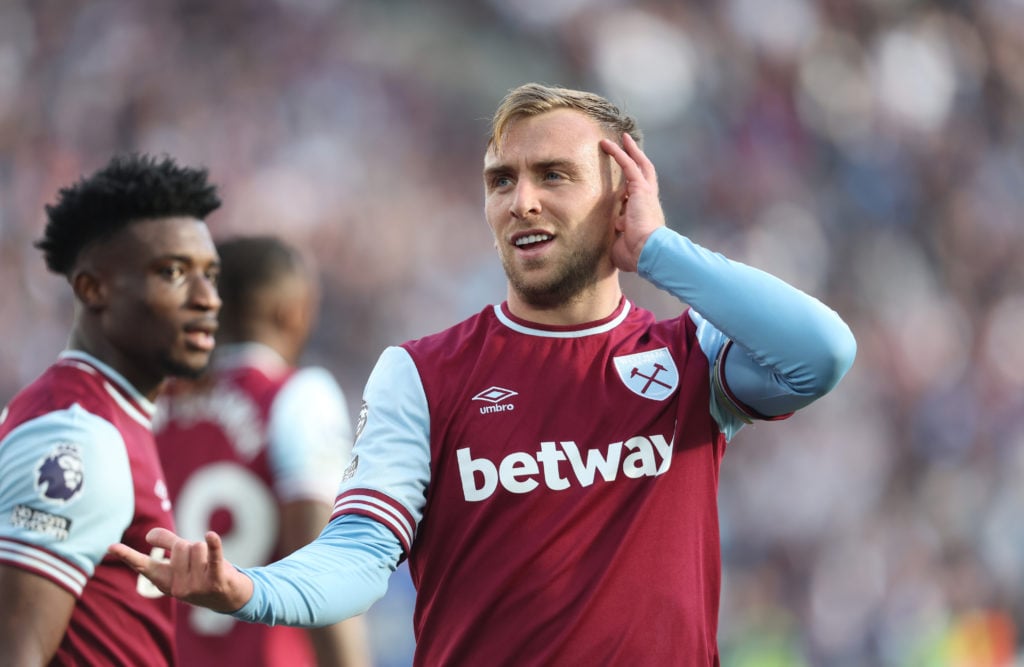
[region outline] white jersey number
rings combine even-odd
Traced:
[[[202,467],[191,475],[181,490],[175,504],[175,518],[179,534],[191,540],[199,540],[211,527],[211,520],[216,512],[227,512],[232,528],[221,536],[226,558],[238,567],[249,567],[266,563],[272,555],[278,536],[278,509],[272,492],[256,474],[236,463],[222,462]],[[205,635],[221,635],[229,632],[234,623],[233,617],[197,607],[190,607],[188,616],[190,624],[197,633]]]

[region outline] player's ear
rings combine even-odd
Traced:
[[[281,330],[292,330],[298,319],[298,309],[293,299],[277,299],[273,307],[272,314],[273,320],[277,328]]]
[[[93,272],[88,270],[78,270],[70,280],[75,297],[88,309],[95,310],[101,309],[106,306],[108,293],[105,282]]]
[[[277,327],[281,330],[296,333],[301,336],[305,336],[312,325],[315,307],[310,296],[304,292],[300,294],[293,294],[288,298],[279,299],[274,307],[273,316]]]

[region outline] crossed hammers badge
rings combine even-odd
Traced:
[[[615,366],[620,378],[629,389],[638,395],[652,400],[661,401],[671,395],[678,385],[679,377],[675,363],[667,348],[663,348],[629,355],[613,357]]]

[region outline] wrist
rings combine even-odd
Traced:
[[[242,571],[235,568],[235,575],[232,579],[231,586],[228,596],[229,601],[227,613],[233,613],[242,609],[251,599],[254,593],[254,584],[251,578]]]

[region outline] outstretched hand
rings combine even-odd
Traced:
[[[253,594],[253,582],[225,559],[221,540],[217,532],[207,532],[204,541],[190,542],[163,528],[155,528],[146,535],[146,542],[170,555],[169,560],[150,557],[120,543],[109,546],[108,553],[119,558],[130,567],[147,578],[163,593],[189,603],[225,613],[235,611],[243,606]]]
[[[647,239],[654,230],[665,225],[664,213],[659,199],[657,177],[654,165],[630,135],[624,132],[622,147],[607,139],[600,140],[600,147],[615,160],[622,170],[626,184],[624,200],[615,221],[615,226],[618,236],[612,249],[612,259],[617,269],[633,272],[637,270],[640,254]]]

